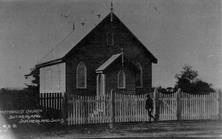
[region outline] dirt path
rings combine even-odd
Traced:
[[[108,124],[87,125],[69,126],[58,126],[52,125],[32,127],[31,126],[25,129],[21,130],[18,129],[14,130],[8,130],[6,133],[0,132],[0,139],[52,139],[50,138],[57,139],[63,139],[86,138],[95,138],[108,137],[112,138],[119,137],[173,137],[207,137],[212,138],[210,137],[222,138],[222,121],[216,121],[208,120],[206,121],[180,121],[182,122],[174,121],[159,122],[151,123],[118,123],[114,124],[114,128],[110,129]]]

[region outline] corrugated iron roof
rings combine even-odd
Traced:
[[[113,55],[108,59],[108,60],[103,63],[100,67],[96,69],[96,72],[103,71],[104,70],[113,62],[120,56],[121,56],[121,53]]]
[[[44,57],[43,58],[43,59],[38,62],[36,66],[45,65],[49,64],[54,61],[57,60],[58,62],[58,60],[62,61],[65,56],[82,40],[83,40],[86,35],[90,33],[95,27],[95,25],[93,24],[86,24],[88,25],[84,25],[84,27],[78,28],[73,31],[64,39],[52,50]],[[131,31],[119,20],[117,16],[113,13],[113,16],[123,24],[129,31],[144,47],[149,54],[150,54],[152,58],[154,63],[157,63],[157,60],[149,50],[141,43]],[[105,17],[105,18],[100,20],[99,23],[99,24],[104,20],[110,18],[108,17],[112,15],[112,12]],[[96,28],[98,26],[97,24]]]
[[[90,31],[96,27],[94,23],[92,22],[87,22],[84,26],[80,25],[75,28],[76,29],[72,31],[57,45],[44,57],[36,64],[39,65],[50,62],[51,61],[61,59],[74,47],[87,35]],[[101,17],[99,23],[104,19],[102,18]]]

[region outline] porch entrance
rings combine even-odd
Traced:
[[[105,74],[97,74],[97,95],[98,97],[105,96]]]

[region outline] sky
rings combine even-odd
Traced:
[[[173,87],[176,82],[175,75],[179,74],[183,66],[187,64],[193,67],[199,74],[198,78],[212,84],[214,88],[222,88],[222,68],[221,25],[221,0],[126,0],[112,0],[115,13],[120,19],[137,37],[158,60],[158,64],[153,64],[152,76],[152,81],[153,87]],[[30,73],[30,69],[34,68],[36,64],[72,32],[74,22],[75,28],[72,36],[78,35],[83,37],[86,32],[94,28],[110,11],[111,0],[31,0],[0,0],[0,87],[18,88],[22,88],[30,81],[25,79],[24,75]],[[101,17],[96,16],[100,13]]]

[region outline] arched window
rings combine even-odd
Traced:
[[[137,68],[141,71],[139,72],[141,73],[137,74],[136,79],[136,87],[140,87],[138,88],[143,87],[143,73],[142,66],[138,63],[136,64]]]
[[[124,71],[121,70],[120,72],[119,70],[118,77],[117,85],[119,89],[125,89],[126,87],[126,79]]]
[[[87,88],[87,69],[84,63],[80,62],[77,67],[76,74],[76,78],[77,88],[81,88],[79,89],[83,88]]]

